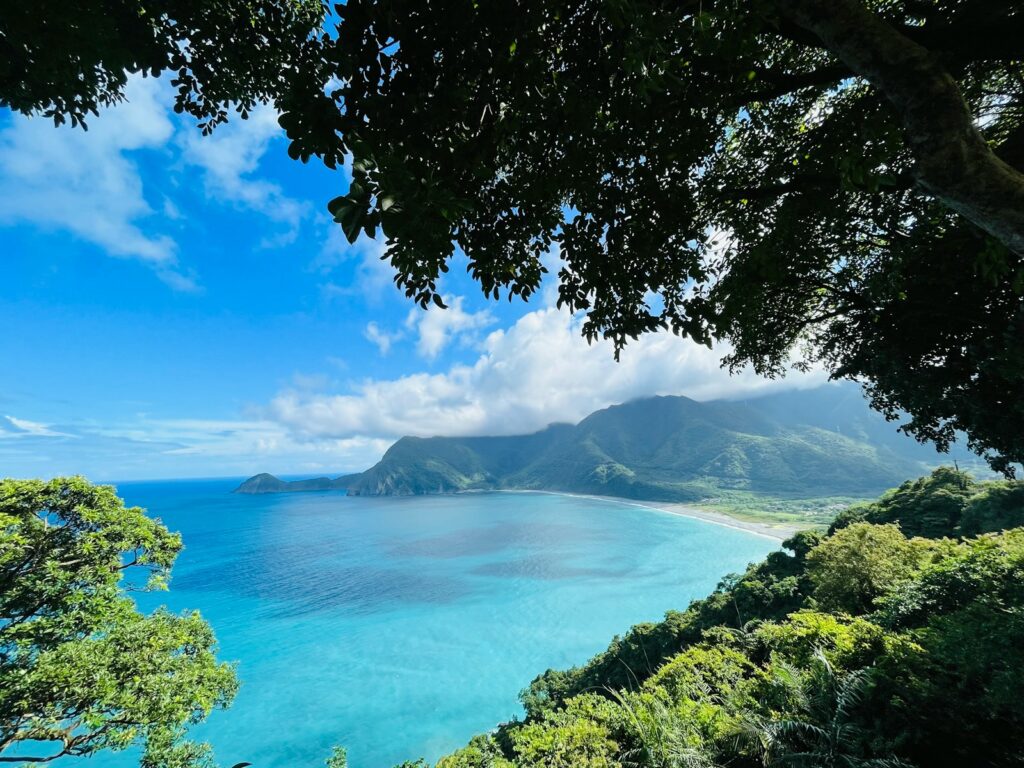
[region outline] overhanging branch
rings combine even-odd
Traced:
[[[1024,175],[995,155],[977,129],[957,83],[930,51],[910,39],[855,0],[778,0],[778,9],[793,22],[813,34],[844,63],[878,89],[896,108],[916,163],[915,170],[920,187],[1018,253],[1024,256]]]

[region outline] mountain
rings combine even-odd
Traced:
[[[685,397],[652,397],[596,411],[576,425],[557,424],[527,436],[401,438],[376,465],[361,474],[288,483],[263,474],[244,482],[237,491],[255,493],[343,488],[353,495],[407,495],[493,489],[552,490],[664,501],[696,501],[726,488],[773,494],[817,496],[872,494],[915,476],[941,460],[934,450],[897,433],[895,427],[869,408],[856,386],[830,385],[815,390],[790,392],[739,401],[698,402]]]

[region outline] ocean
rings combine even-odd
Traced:
[[[742,531],[629,504],[541,493],[483,493],[405,498],[348,497],[341,492],[248,496],[230,494],[236,479],[120,483],[120,495],[183,534],[185,548],[175,568],[170,591],[140,597],[142,608],[198,609],[217,631],[221,659],[235,661],[242,686],[234,705],[192,730],[193,737],[211,742],[221,767],[249,761],[256,768],[321,767],[333,744],[347,747],[351,768],[385,768],[420,756],[432,761],[464,744],[472,736],[522,713],[516,696],[539,672],[582,663],[635,623],[654,620],[708,593],[725,574],[738,571],[778,547],[777,542]],[[102,754],[80,764],[116,768],[137,765],[137,754]]]

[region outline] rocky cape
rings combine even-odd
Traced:
[[[403,437],[390,447],[379,463],[362,473],[285,482],[270,474],[259,474],[243,482],[234,492],[257,494],[302,491],[346,490],[350,495],[392,496],[507,489],[559,491],[613,496],[654,501],[688,502],[706,499],[725,488],[759,493],[816,496],[873,494],[896,485],[940,461],[941,456],[897,432],[895,426],[869,409],[857,386],[830,385],[813,390],[788,392],[740,401],[698,402],[685,397],[651,397],[599,410],[575,425],[557,424],[533,434],[485,437]]]
[[[260,494],[305,491],[347,490],[349,479],[359,477],[359,475],[351,475],[335,478],[321,477],[291,481],[282,480],[269,473],[261,473],[247,479],[235,489],[233,493],[250,494]]]

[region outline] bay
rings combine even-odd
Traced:
[[[522,713],[516,695],[540,671],[582,663],[635,623],[654,620],[707,594],[725,574],[741,570],[779,545],[771,539],[630,504],[542,493],[485,493],[399,498],[348,497],[341,492],[247,496],[230,494],[237,479],[120,483],[118,492],[183,535],[186,548],[178,560],[169,592],[140,597],[144,610],[163,604],[174,610],[198,609],[216,630],[222,659],[235,661],[243,685],[231,709],[216,712],[192,734],[212,744],[221,766],[247,760],[259,768],[322,766],[333,744],[346,746],[352,768],[386,768],[409,758],[434,760],[464,744],[468,738]],[[137,764],[137,755],[100,755],[86,763],[121,768]]]

